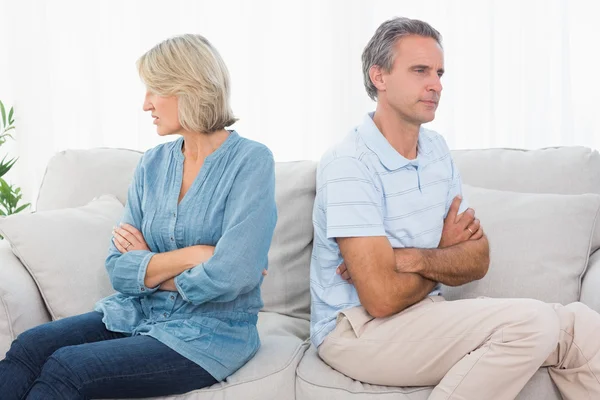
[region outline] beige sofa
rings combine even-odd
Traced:
[[[460,288],[444,288],[444,295],[449,299],[489,296],[508,297],[531,297],[550,302],[581,301],[600,311],[600,227],[596,225],[600,199],[600,154],[589,149],[574,147],[531,151],[511,150],[454,151],[455,160],[463,176],[464,190],[490,238],[493,263],[487,278]],[[110,227],[86,228],[84,220],[103,227],[101,217],[93,217],[86,205],[99,196],[109,193],[117,197],[116,207],[121,207],[126,199],[127,187],[141,153],[119,149],[95,149],[62,151],[50,161],[40,190],[35,213],[0,219],[0,233],[8,239],[0,242],[0,358],[4,355],[13,339],[24,330],[47,321],[87,310],[94,301],[111,292],[102,268],[102,253],[85,237],[101,237],[108,247]],[[401,388],[370,385],[355,381],[333,370],[321,361],[308,340],[310,303],[309,286],[309,266],[312,242],[311,214],[315,191],[315,161],[277,163],[277,201],[279,217],[270,254],[269,274],[262,287],[265,305],[258,322],[262,345],[256,357],[225,381],[208,388],[169,399],[399,399],[426,400],[432,388]],[[539,369],[517,399],[553,400],[561,398],[545,369]],[[69,257],[72,247],[90,257],[89,262],[74,264]],[[62,238],[71,234],[73,242],[64,250]],[[121,210],[113,207],[111,219]]]

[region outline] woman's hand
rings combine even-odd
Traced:
[[[134,250],[150,250],[141,232],[130,224],[120,224],[120,227],[114,227],[112,232],[113,236],[113,242],[118,250],[122,253]]]
[[[171,278],[167,280],[160,284],[159,289],[159,290],[168,291],[177,292],[177,287],[176,289],[174,278]]]

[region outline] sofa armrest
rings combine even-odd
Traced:
[[[600,313],[600,250],[597,250],[590,256],[587,269],[582,282],[581,296],[580,301],[596,311]]]
[[[15,337],[27,329],[49,321],[50,317],[36,285],[31,276],[11,250],[7,240],[0,240],[0,359],[3,359]]]

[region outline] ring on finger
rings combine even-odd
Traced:
[[[474,233],[468,226],[467,228],[467,229],[471,234],[472,236]]]

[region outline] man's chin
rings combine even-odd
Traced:
[[[435,119],[435,113],[429,113],[421,115],[420,116],[420,120],[421,124],[423,124],[431,122]]]

